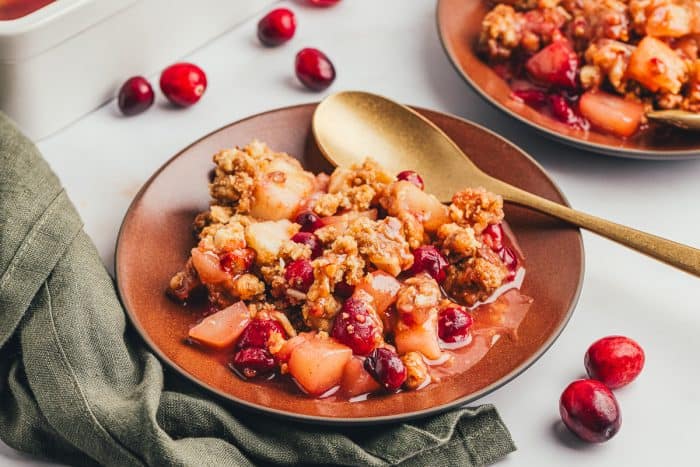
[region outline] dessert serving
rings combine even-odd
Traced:
[[[337,168],[331,175],[306,172],[297,160],[255,141],[243,148],[221,151],[213,156],[215,166],[209,187],[212,200],[209,209],[195,217],[194,230],[198,241],[183,269],[172,277],[167,292],[186,306],[206,300],[207,312],[180,310],[191,314],[190,343],[233,369],[232,378],[268,380],[314,397],[359,400],[375,393],[417,390],[473,367],[501,337],[513,339],[532,301],[517,290],[525,274],[522,255],[504,220],[502,198],[477,187],[456,192],[448,206],[424,191],[421,175],[409,170],[393,176],[369,158],[359,166]]]
[[[678,109],[693,112],[700,112],[700,62],[698,54],[700,27],[700,8],[695,0],[502,0],[493,3],[483,20],[477,47],[480,54],[512,88],[512,97],[582,132],[593,129],[622,138],[634,138],[654,128],[644,116],[650,110]]]

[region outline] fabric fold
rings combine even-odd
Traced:
[[[56,177],[37,151],[4,116],[0,119],[0,334],[0,438],[17,449],[76,465],[165,465],[186,466],[275,464],[280,465],[318,464],[333,465],[486,465],[515,450],[509,433],[493,407],[463,408],[408,423],[342,429],[300,424],[251,413],[227,404],[163,366],[128,325],[113,283],[88,236],[82,230],[82,223]]]

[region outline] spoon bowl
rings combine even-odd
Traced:
[[[691,112],[679,110],[664,110],[649,112],[646,115],[648,119],[661,123],[674,126],[680,128],[691,131],[700,131],[700,113]]]

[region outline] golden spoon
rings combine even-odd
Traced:
[[[663,110],[659,111],[653,111],[646,114],[647,118],[654,121],[675,126],[683,129],[696,131],[700,129],[700,113],[696,113],[679,110]]]
[[[535,209],[596,233],[692,274],[700,277],[700,250],[580,212],[530,193],[487,175],[476,166],[443,131],[421,115],[407,107],[380,96],[362,92],[346,91],[329,96],[322,101],[315,111],[312,122],[313,133],[322,153],[332,164],[347,166],[362,161],[368,154],[391,172],[397,173],[408,168],[418,171],[425,178],[426,190],[434,194],[443,202],[450,200],[453,193],[468,186],[481,187],[499,194],[507,201]]]

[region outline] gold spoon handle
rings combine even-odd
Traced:
[[[700,249],[695,248],[640,231],[593,216],[567,207],[532,194],[507,184],[503,183],[504,186],[499,186],[499,191],[505,200],[534,209],[553,216],[593,232],[694,275],[700,277]]]

